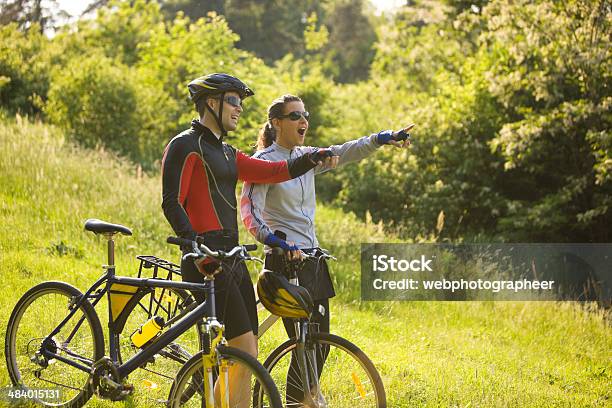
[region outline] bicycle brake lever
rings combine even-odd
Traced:
[[[199,258],[201,257],[197,254],[193,253],[188,253],[183,256],[182,259],[185,260],[192,258]]]

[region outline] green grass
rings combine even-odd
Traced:
[[[317,216],[319,236],[323,246],[330,248],[341,260],[332,266],[338,297],[332,301],[332,331],[354,341],[369,355],[381,372],[387,391],[389,407],[436,406],[467,407],[574,407],[611,406],[612,364],[612,338],[609,320],[601,310],[590,310],[576,303],[528,302],[446,302],[365,303],[359,302],[359,242],[398,241],[385,235],[379,226],[363,223],[337,209],[320,206]],[[171,231],[161,212],[161,192],[159,175],[143,175],[134,167],[106,152],[85,150],[71,146],[55,128],[18,119],[4,119],[0,127],[0,272],[3,284],[0,290],[0,327],[6,327],[10,312],[21,295],[30,287],[45,280],[63,280],[83,290],[98,277],[106,255],[104,242],[83,230],[83,220],[94,217],[126,225],[134,229],[134,236],[118,238],[116,262],[119,274],[134,275],[138,264],[134,255],[146,253],[177,261],[178,253],[163,240]],[[284,338],[279,325],[260,342],[262,357]],[[137,406],[149,405],[151,400],[141,389],[131,402],[118,405]],[[89,406],[114,406],[108,402],[93,397]],[[0,372],[0,388],[10,383],[4,367]],[[244,242],[253,240],[242,230]]]

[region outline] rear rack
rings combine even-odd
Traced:
[[[173,263],[152,255],[140,255],[136,258],[140,260],[140,264],[138,274],[138,278],[142,278],[144,273],[144,269],[149,269],[153,268],[153,274],[152,278],[155,278],[171,280],[173,279],[173,273],[181,277],[181,271],[179,266]],[[167,272],[165,277],[161,276],[160,273],[163,274],[163,270]],[[149,277],[149,274],[145,274]]]

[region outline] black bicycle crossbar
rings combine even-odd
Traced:
[[[186,282],[170,281],[165,279],[155,278],[143,278],[121,277],[114,277],[111,282],[114,283],[124,284],[137,287],[152,288],[172,288],[193,291],[206,291],[210,287],[210,283],[206,281],[202,283]]]

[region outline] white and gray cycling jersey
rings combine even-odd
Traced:
[[[247,229],[258,241],[263,243],[268,235],[277,230],[283,231],[287,236],[286,240],[294,242],[299,248],[313,248],[319,246],[315,230],[315,211],[316,207],[315,186],[314,176],[331,169],[323,167],[318,167],[297,178],[278,184],[259,184],[245,183],[243,187],[240,204],[241,208],[241,217]],[[329,147],[335,155],[339,156],[339,166],[365,158],[380,147],[376,141],[376,134],[349,141],[340,145],[334,145]],[[268,147],[255,153],[252,157],[273,161],[279,161],[298,157],[319,148],[304,146],[298,146],[291,150],[281,146],[274,142]],[[270,249],[266,246],[266,251]]]

